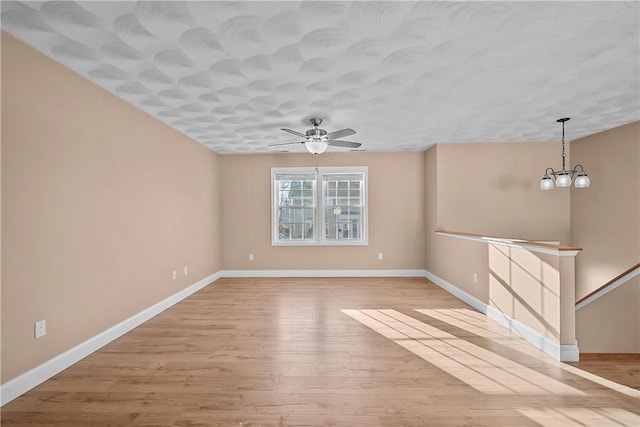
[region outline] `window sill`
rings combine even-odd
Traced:
[[[303,246],[310,246],[314,247],[323,246],[368,246],[368,241],[358,240],[359,241],[353,240],[340,240],[336,241],[329,241],[325,242],[307,241],[309,242],[302,241],[298,241],[284,242],[282,241],[272,242],[272,246],[277,247],[281,247],[294,246],[298,247]]]

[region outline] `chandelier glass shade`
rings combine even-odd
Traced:
[[[585,171],[582,165],[578,164],[568,171],[566,168],[565,161],[566,157],[565,148],[565,136],[564,123],[571,118],[561,118],[556,121],[562,123],[562,170],[556,171],[552,168],[547,168],[540,182],[540,190],[550,190],[554,188],[554,181],[553,176],[555,179],[555,186],[560,187],[570,187],[573,179],[573,176],[577,174],[574,184],[575,188],[586,188],[590,186],[590,180]]]

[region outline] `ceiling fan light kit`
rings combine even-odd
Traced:
[[[309,152],[315,155],[324,153],[329,146],[334,146],[354,149],[360,147],[361,143],[352,142],[339,140],[338,138],[353,135],[357,132],[352,129],[348,128],[328,133],[325,130],[318,127],[322,122],[322,118],[311,118],[309,121],[315,128],[307,130],[305,134],[289,129],[281,129],[281,130],[306,139],[303,141],[287,143],[273,144],[269,145],[270,147],[297,144],[302,143]]]
[[[570,170],[566,170],[565,161],[566,156],[565,149],[565,131],[564,124],[571,118],[562,118],[557,120],[557,122],[562,123],[562,170],[556,171],[552,168],[547,168],[540,182],[540,190],[550,190],[554,188],[554,181],[551,176],[555,177],[555,185],[558,187],[570,187],[573,177],[576,173],[578,174],[574,184],[575,188],[588,188],[590,185],[590,180],[581,164],[578,164]]]
[[[320,154],[324,153],[327,149],[328,145],[327,145],[326,141],[321,138],[312,137],[307,140],[305,144],[305,148],[312,154]]]
[[[322,119],[316,118],[311,118],[310,122],[316,128],[306,131],[307,140],[305,143],[305,148],[312,154],[320,154],[324,153],[327,149],[328,145],[327,143],[328,139],[326,131],[317,127],[322,123]]]

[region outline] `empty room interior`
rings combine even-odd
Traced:
[[[55,426],[639,426],[640,420],[640,2],[569,2],[183,1],[1,1],[1,262],[0,419],[2,425]]]

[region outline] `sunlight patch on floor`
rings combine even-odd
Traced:
[[[486,394],[517,395],[584,395],[583,392],[479,346],[392,309],[366,309],[362,310],[341,310],[346,314],[408,350],[452,376],[477,390]]]
[[[424,314],[465,330],[479,336],[489,338],[513,338],[511,332],[494,322],[489,322],[487,316],[473,310],[463,308],[461,309],[414,309],[414,311]]]
[[[498,342],[505,339],[509,339],[509,348],[521,351],[530,354],[534,349],[524,339],[520,339],[511,332],[482,314],[470,309],[415,309],[415,311],[426,315],[464,330],[480,337],[492,339]],[[549,359],[546,363],[553,364],[570,373],[631,397],[640,398],[640,391],[624,385],[619,384],[562,362],[557,361],[553,359]]]
[[[466,331],[483,338],[488,338],[503,344],[507,341],[510,349],[521,351],[527,354],[539,351],[529,343],[493,320],[491,320],[485,315],[476,311],[468,309],[415,309],[414,311],[431,317]],[[545,353],[540,350],[540,355]]]
[[[616,426],[635,427],[639,425],[640,419],[637,414],[618,408],[597,408],[569,407],[554,407],[545,409],[531,408],[521,408],[517,411],[544,427],[554,427],[561,426],[566,427],[581,426],[596,426],[601,427]]]

